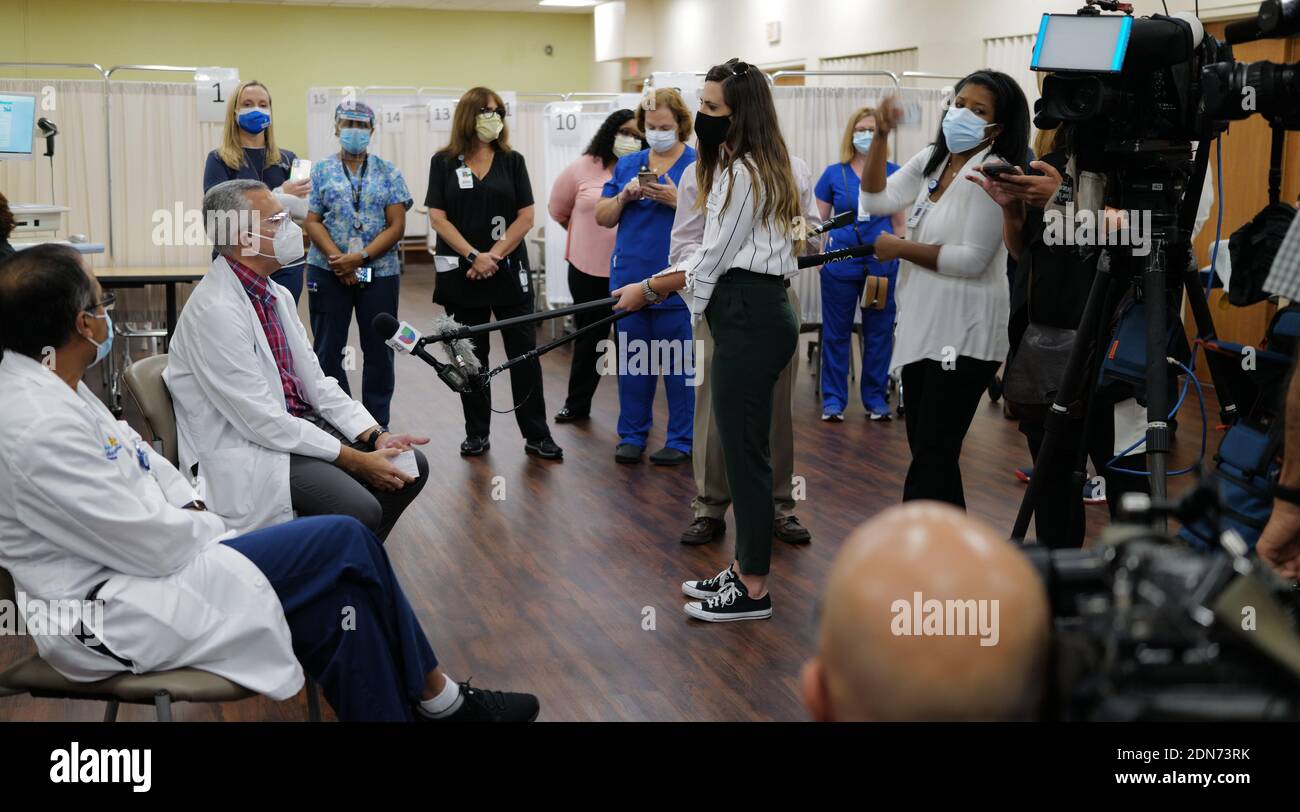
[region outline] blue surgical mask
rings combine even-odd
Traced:
[[[104,318],[107,322],[107,334],[104,342],[96,342],[87,336],[87,340],[96,346],[96,357],[90,366],[95,366],[108,356],[111,351],[114,337],[114,328],[110,313],[106,313],[102,316],[92,313],[88,314],[95,318]]]
[[[874,131],[856,131],[853,136],[852,140],[855,150],[864,155],[868,150],[873,140],[874,135]]]
[[[240,113],[237,117],[237,122],[242,130],[253,135],[261,133],[269,127],[271,120],[270,115],[259,108],[251,108]]]
[[[342,147],[346,152],[356,155],[365,152],[370,141],[371,134],[368,129],[358,128],[345,128],[340,131],[339,139]]]
[[[651,149],[658,153],[664,153],[672,149],[678,141],[676,130],[647,130],[645,137]]]
[[[950,107],[945,115],[942,124],[942,129],[948,149],[950,153],[961,153],[971,150],[985,140],[985,133],[990,124],[967,108]]]

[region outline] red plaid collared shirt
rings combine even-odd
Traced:
[[[276,362],[284,393],[287,411],[292,415],[300,417],[312,413],[313,409],[305,396],[302,381],[294,372],[292,356],[288,346],[286,335],[275,311],[275,296],[266,278],[236,261],[227,257],[227,261],[244,288],[256,313]]]

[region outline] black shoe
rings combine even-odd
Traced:
[[[691,460],[691,455],[674,448],[666,447],[650,455],[649,459],[652,464],[666,466],[674,466]]]
[[[757,600],[750,597],[742,581],[738,577],[727,582],[716,595],[701,602],[692,602],[685,604],[684,609],[689,616],[701,620],[711,622],[723,622],[762,619],[770,618],[772,614],[770,593]]]
[[[562,460],[563,456],[563,450],[549,437],[536,441],[527,441],[525,447],[526,454],[537,456],[543,459],[550,460]]]
[[[467,437],[460,446],[460,454],[464,457],[473,457],[480,456],[490,449],[490,443],[487,437]]]
[[[778,519],[775,524],[775,532],[776,538],[783,542],[794,545],[808,544],[811,540],[811,535],[809,530],[803,526],[794,515]]]
[[[734,572],[728,565],[728,568],[708,579],[682,582],[682,592],[690,597],[706,600],[715,596],[729,583],[737,579]]]
[[[449,716],[433,719],[417,710],[417,717],[424,721],[437,723],[444,722],[532,722],[537,718],[540,708],[538,699],[531,694],[494,691],[473,688],[468,680],[461,684],[462,706]]]
[[[642,455],[644,451],[642,447],[627,443],[624,443],[617,446],[614,457],[617,462],[623,464],[635,464],[641,462]]]
[[[565,405],[554,417],[554,422],[558,424],[570,423],[589,419],[589,413],[577,413],[572,411]]]
[[[696,518],[682,535],[680,539],[681,543],[691,545],[698,545],[710,542],[724,534],[726,530],[726,525],[724,520],[705,516],[701,516]]]
[[[987,388],[988,394],[992,403],[996,403],[1001,399],[1003,391],[1003,386],[1002,379],[995,374],[990,381]]]

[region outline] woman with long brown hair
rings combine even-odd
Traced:
[[[311,188],[308,178],[291,180],[297,157],[293,152],[278,147],[275,137],[271,96],[267,87],[259,81],[249,80],[239,85],[230,97],[225,117],[222,145],[208,154],[205,166],[203,188],[205,193],[217,184],[236,179],[252,179],[265,183],[295,220],[301,222],[307,217],[307,196]],[[300,298],[304,283],[304,262],[276,271],[270,278],[288,289],[296,301]]]
[[[797,228],[803,220],[798,190],[766,77],[758,68],[733,59],[708,71],[700,93],[700,108],[694,125],[698,143],[697,180],[702,194],[695,203],[707,212],[703,243],[687,259],[645,280],[613,291],[621,299],[615,309],[637,310],[681,289],[692,291],[692,319],[706,318],[715,343],[711,380],[713,408],[735,511],[737,539],[735,561],[715,577],[682,583],[684,593],[699,600],[684,606],[689,616],[713,622],[769,618],[772,611],[767,583],[774,530],[773,482],[769,443],[774,387],[797,347],[798,326],[784,288],[797,272],[796,254],[802,247]]]
[[[534,198],[523,156],[510,148],[506,106],[499,95],[487,87],[469,89],[457,102],[449,143],[432,157],[426,202],[430,223],[437,235],[436,256],[458,258],[455,268],[438,274],[433,299],[462,325],[472,326],[524,315],[534,310],[525,239],[534,222]],[[552,440],[546,418],[540,362],[535,359],[511,367],[511,385],[517,423],[524,437],[526,453],[546,459],[562,460],[562,451]],[[491,393],[461,395],[467,434],[459,450],[462,456],[480,456],[490,448]],[[522,325],[500,331],[507,355],[514,358],[536,348],[534,326]],[[489,342],[486,335],[475,342],[475,353],[483,369],[489,368]]]

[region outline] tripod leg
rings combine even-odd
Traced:
[[[1110,270],[1108,264],[1102,263],[1099,267],[1089,292],[1078,331],[1057,391],[1056,400],[1049,408],[1045,423],[1045,432],[1035,465],[1050,464],[1061,445],[1061,434],[1069,429],[1068,408],[1092,382],[1088,375],[1088,357],[1097,341],[1102,337],[1101,327],[1109,315],[1103,310],[1106,303],[1112,301],[1121,282]],[[1025,538],[1042,486],[1042,478],[1031,476],[1010,537],[1017,542]]]
[[[1147,421],[1146,450],[1152,498],[1160,501],[1167,496],[1167,456],[1171,445],[1168,420],[1168,365],[1166,357],[1168,343],[1166,285],[1166,277],[1163,267],[1165,254],[1164,245],[1157,241],[1149,255],[1142,279],[1147,324],[1146,371]],[[1164,529],[1165,519],[1160,517],[1156,519],[1160,531]]]

